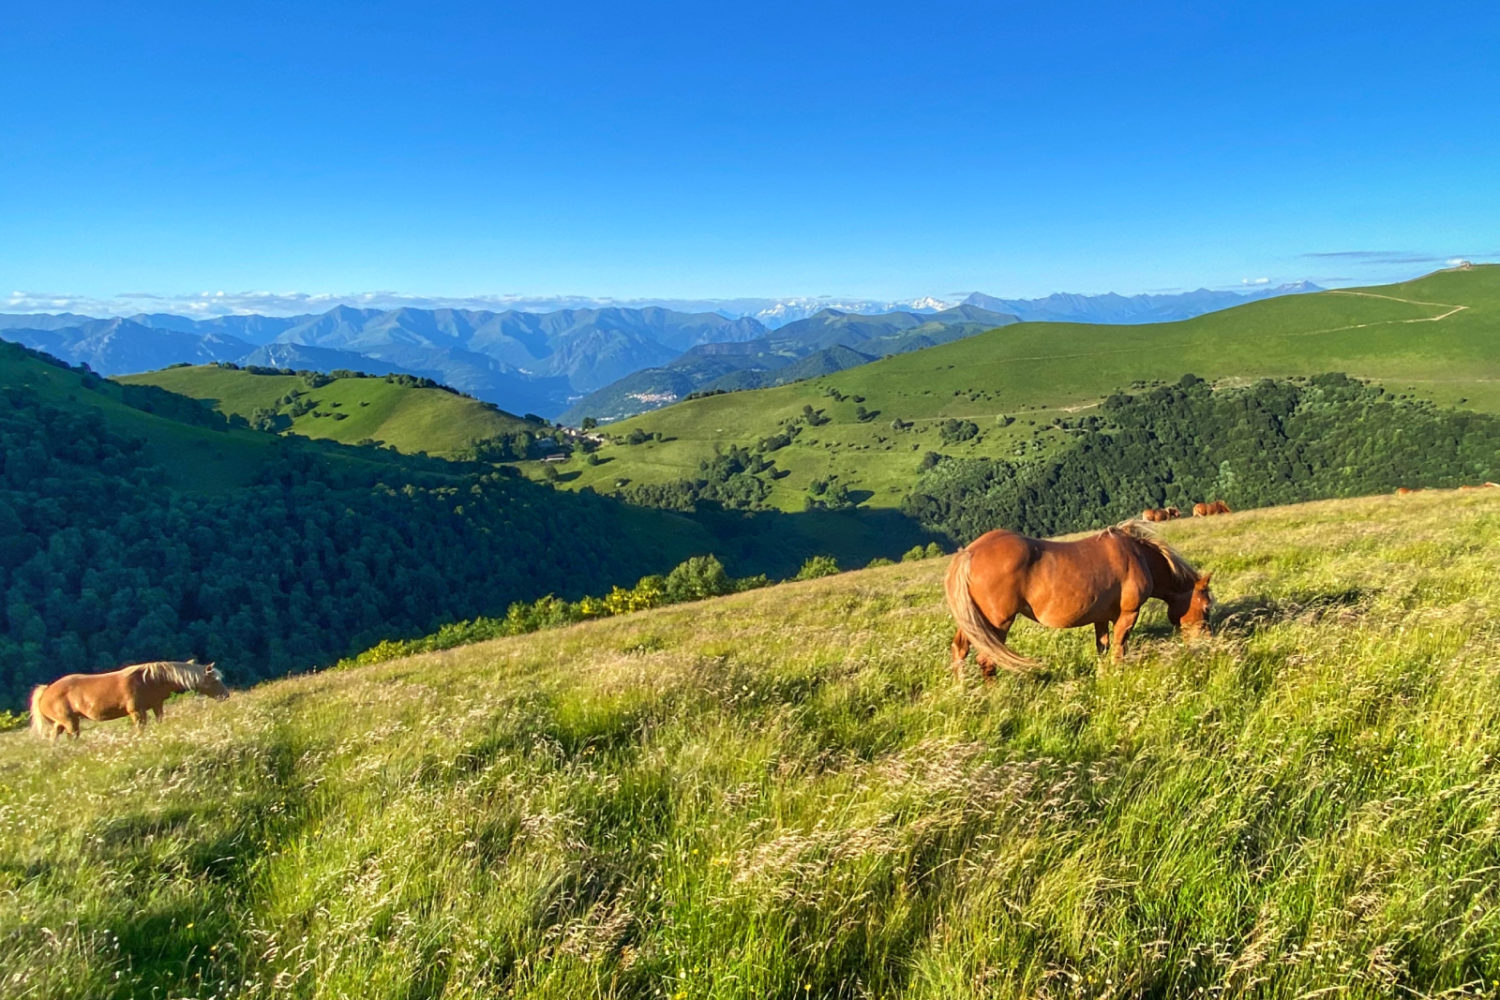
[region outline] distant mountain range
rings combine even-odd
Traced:
[[[380,374],[407,373],[428,377],[510,410],[555,415],[575,399],[646,366],[665,363],[695,345],[747,340],[765,336],[768,330],[754,319],[725,317],[715,313],[687,314],[659,308],[562,310],[545,314],[443,309],[373,310],[339,306],[319,315],[291,317],[232,316],[198,320],[177,316],[144,314],[128,318],[98,319],[74,315],[0,315],[0,336],[109,375],[143,372],[182,362],[203,363],[216,361],[328,371],[343,368]]]
[[[704,300],[685,304],[692,312],[659,305],[596,305],[539,312],[446,308],[363,309],[340,305],[323,313],[286,317],[234,315],[197,319],[159,312],[103,319],[73,314],[0,314],[0,336],[108,375],[148,371],[179,363],[225,362],[327,371],[344,368],[377,374],[406,373],[428,377],[514,412],[621,417],[692,392],[773,384],[802,377],[801,371],[832,371],[872,358],[940,343],[1019,319],[1116,324],[1179,320],[1263,297],[1317,290],[1303,283],[1242,293],[1203,290],[1177,295],[1056,295],[1034,300],[1005,300],[975,292],[959,305],[929,298],[900,303],[820,298]]]
[[[1117,325],[1168,322],[1186,319],[1265,298],[1321,291],[1319,286],[1305,281],[1242,291],[1217,291],[1204,288],[1183,293],[1124,296],[1114,293],[1087,295],[1060,293],[1037,299],[1002,299],[976,292],[963,299],[965,304],[1014,315],[1023,321],[1074,322]]]
[[[689,350],[665,365],[637,371],[581,399],[562,414],[562,421],[575,424],[589,416],[605,422],[658,408],[692,393],[767,387],[830,373],[892,355],[945,343],[1016,322],[1016,317],[965,304],[935,313],[894,312],[877,315],[859,315],[826,308],[810,317],[787,324],[767,336],[736,343],[705,344]]]

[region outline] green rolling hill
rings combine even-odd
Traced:
[[[225,427],[222,420],[205,423],[197,412],[202,407],[172,394],[119,385],[59,364],[51,364],[37,353],[13,343],[0,341],[0,387],[30,392],[46,404],[72,411],[94,410],[116,433],[144,441],[149,461],[162,469],[166,485],[193,492],[214,492],[250,484],[263,462],[270,461],[276,438],[244,428]],[[334,456],[332,462],[367,461],[364,456]]]
[[[1060,435],[1047,429],[1054,421],[1084,415],[1107,395],[1136,383],[1176,379],[1185,373],[1228,381],[1340,371],[1440,404],[1500,413],[1500,265],[1436,273],[1402,284],[1274,298],[1175,323],[1120,326],[1026,322],[791,385],[687,400],[604,428],[615,442],[602,448],[597,466],[574,459],[568,485],[610,491],[619,483],[664,483],[698,474],[699,464],[730,444],[753,447],[811,407],[826,422],[804,427],[792,443],[770,455],[784,475],[771,483],[770,503],[785,510],[800,510],[810,484],[832,478],[859,494],[867,507],[899,506],[928,450],[958,456],[1009,458],[1046,449]],[[941,426],[948,419],[974,422],[979,433],[962,442],[943,442]],[[634,431],[644,442],[624,444]]]
[[[88,726],[75,746],[48,746],[24,731],[0,735],[0,961],[8,997],[217,997],[393,1000],[612,997],[1026,999],[1045,997],[1489,997],[1500,978],[1500,910],[1495,906],[1500,818],[1500,490],[1324,502],[1162,526],[1168,540],[1215,578],[1216,635],[1189,646],[1171,633],[1158,603],[1149,604],[1125,663],[1100,662],[1087,629],[1052,631],[1021,621],[1010,641],[1048,664],[1049,674],[956,682],[946,668],[952,625],[941,598],[945,560],[904,563],[249,688],[228,664],[232,699],[179,698],[139,736],[124,721]]]
[[[67,673],[108,669],[123,663],[193,655],[236,663],[244,678],[273,676],[331,661],[388,637],[425,633],[454,618],[503,615],[511,602],[606,592],[711,549],[713,536],[692,519],[599,496],[555,491],[486,465],[260,432],[193,399],[151,385],[113,382],[15,344],[2,344],[0,358],[0,580],[5,627],[0,632],[0,704],[20,704],[31,684]]]
[[[123,384],[152,385],[193,398],[208,401],[221,413],[252,419],[257,413],[273,412],[284,418],[276,423],[291,433],[348,444],[370,441],[389,445],[405,453],[425,452],[440,456],[458,455],[480,440],[524,432],[538,433],[539,426],[480,401],[440,387],[419,385],[404,377],[318,377],[311,382],[300,374],[268,374],[212,365],[178,367],[117,378]]]

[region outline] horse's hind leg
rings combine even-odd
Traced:
[[[1096,642],[1096,654],[1102,656],[1108,651],[1109,645],[1109,626],[1107,622],[1095,622],[1094,627]]]
[[[963,666],[971,644],[963,631],[957,630],[950,646],[951,658],[951,666],[955,679],[961,679]]]
[[[1114,628],[1114,642],[1112,658],[1116,661],[1121,660],[1125,655],[1128,638],[1138,616],[1138,609],[1127,610],[1122,608]]]
[[[976,659],[981,669],[981,675],[986,682],[993,682],[998,672],[998,664],[983,652],[976,652]],[[995,623],[998,641],[1003,644],[1008,637],[1008,633],[1014,622],[1014,617],[1007,619],[1000,623]]]

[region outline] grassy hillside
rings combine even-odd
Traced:
[[[41,679],[147,659],[200,657],[237,662],[242,679],[277,676],[353,653],[381,639],[424,634],[455,618],[504,615],[509,605],[552,594],[573,599],[662,571],[713,546],[707,530],[690,519],[597,496],[557,492],[485,466],[251,431],[195,400],[153,386],[117,384],[15,345],[0,347],[0,656],[0,708],[18,707]]]
[[[314,388],[300,375],[271,375],[205,365],[172,368],[119,378],[122,383],[155,385],[197,399],[209,400],[221,412],[249,418],[258,410],[287,410],[277,402],[293,392],[301,392],[309,410],[289,419],[291,433],[352,444],[367,440],[391,445],[403,452],[447,455],[461,452],[477,440],[529,430],[535,433],[537,426],[480,401],[439,388],[420,387],[378,377],[336,378]]]
[[[799,509],[811,481],[835,476],[851,488],[867,491],[870,506],[897,506],[908,489],[923,453],[937,449],[956,456],[1013,457],[1019,449],[1045,448],[1058,435],[1045,429],[1054,419],[1088,412],[1104,396],[1137,380],[1173,380],[1188,372],[1210,379],[1244,379],[1341,371],[1444,404],[1500,413],[1500,265],[1438,273],[1404,284],[1269,299],[1178,323],[1131,326],[1025,323],[792,385],[687,401],[607,427],[621,438],[639,427],[663,440],[604,448],[600,466],[576,464],[578,473],[567,485],[611,490],[619,479],[652,484],[693,475],[718,444],[753,445],[811,406],[829,418],[774,454],[778,467],[791,473],[775,483],[771,501],[786,510]],[[949,417],[976,422],[980,436],[959,445],[943,445],[937,426]],[[892,430],[896,418],[912,423],[908,430]]]
[[[1137,652],[1122,666],[1095,662],[1090,633],[1017,626],[1013,645],[1050,663],[1051,676],[955,684],[944,670],[951,627],[939,600],[941,562],[903,564],[261,687],[220,704],[182,698],[141,738],[117,724],[92,728],[76,746],[47,747],[20,733],[0,737],[0,959],[8,995],[47,997],[923,997],[1492,995],[1500,983],[1500,773],[1499,490],[1311,504],[1165,526],[1169,538],[1216,578],[1219,634],[1190,648],[1167,634],[1159,608],[1139,627]]]
[[[32,390],[46,403],[72,410],[87,408],[98,411],[118,433],[143,439],[154,462],[161,465],[169,486],[196,491],[215,491],[246,485],[269,457],[276,439],[245,429],[212,429],[144,410],[124,401],[125,390],[111,382],[82,375],[79,371],[46,363],[34,353],[9,342],[0,342],[0,386]]]

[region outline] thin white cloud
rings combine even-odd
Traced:
[[[93,316],[129,316],[144,313],[167,313],[197,318],[237,315],[289,316],[323,313],[338,306],[384,310],[405,307],[431,309],[513,310],[535,312],[615,306],[640,308],[654,305],[686,312],[724,312],[736,315],[752,315],[769,308],[805,307],[808,312],[827,306],[853,311],[881,312],[902,308],[935,308],[955,304],[931,298],[886,302],[834,297],[807,298],[663,299],[631,299],[574,295],[550,295],[495,294],[457,297],[409,295],[392,291],[374,291],[348,294],[256,291],[230,292],[219,290],[179,295],[165,295],[148,292],[129,292],[106,298],[45,292],[14,291],[0,307],[5,312],[70,312]]]
[[[1257,278],[1246,278],[1242,279],[1241,284],[1245,286],[1260,286],[1270,284],[1271,280],[1269,277],[1259,277]]]

